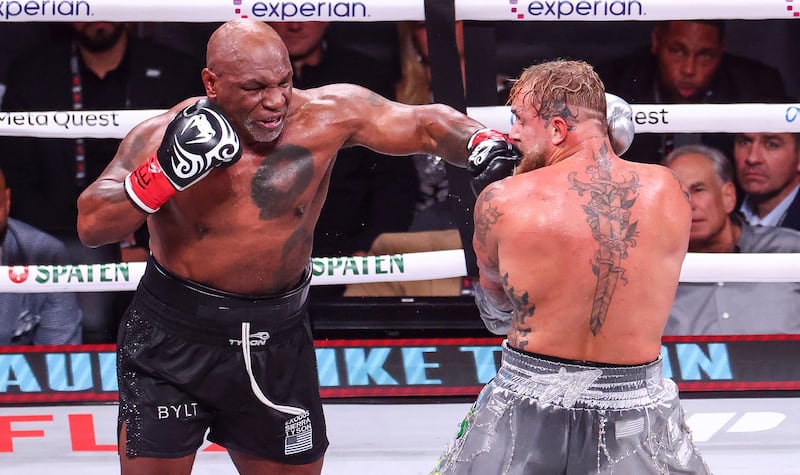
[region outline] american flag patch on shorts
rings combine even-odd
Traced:
[[[285,423],[285,455],[291,455],[311,449],[313,446],[313,434],[311,421],[308,411],[291,419]]]

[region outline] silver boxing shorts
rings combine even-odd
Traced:
[[[648,474],[703,474],[711,473],[692,442],[674,382],[662,377],[660,359],[646,365],[634,366],[589,365],[551,360],[517,351],[503,342],[502,364],[496,376],[485,387],[461,424],[455,438],[430,474],[484,475],[589,474],[641,475]]]

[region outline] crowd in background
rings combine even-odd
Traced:
[[[678,103],[795,102],[800,92],[800,65],[792,55],[800,33],[779,20],[762,22],[706,21],[618,24],[511,23],[496,27],[498,104],[503,104],[508,82],[529,64],[558,57],[582,58],[595,66],[609,91],[633,103]],[[0,40],[11,38],[0,57],[0,111],[167,109],[186,97],[204,94],[200,78],[207,38],[218,24],[190,23],[11,23],[0,25]],[[685,182],[694,208],[690,252],[800,252],[800,134],[766,132],[733,134],[639,134],[624,159],[667,165]],[[460,248],[461,242],[448,200],[447,170],[437,156],[420,156],[388,159],[368,150],[357,148],[342,151],[331,173],[330,191],[314,237],[314,256],[345,256]],[[27,263],[89,263],[145,260],[148,231],[144,228],[120,244],[91,250],[77,240],[75,203],[79,193],[95,179],[114,155],[118,139],[51,139],[0,136],[0,163],[8,189],[3,202],[9,231],[2,230],[2,265],[24,264],[10,247],[17,228],[53,238],[27,239],[32,246]],[[350,24],[346,23],[292,22],[273,25],[286,42],[294,68],[294,86],[303,89],[336,82],[357,83],[399,102],[418,104],[433,101],[425,24],[420,22]],[[796,333],[800,326],[800,284],[681,284],[667,334]],[[48,344],[115,342],[116,325],[131,295],[127,293],[84,292],[36,299],[24,294],[0,295],[0,345],[30,343]],[[320,298],[347,296],[421,295],[459,296],[470,282],[453,280],[313,289]],[[463,28],[459,23],[456,34],[463,67]]]

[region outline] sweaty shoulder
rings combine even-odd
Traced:
[[[324,133],[335,135],[336,129],[343,137],[350,137],[359,131],[368,133],[372,128],[378,126],[376,122],[382,111],[390,103],[387,99],[364,87],[352,84],[331,84],[316,88],[301,90],[295,89],[293,94],[291,114],[292,122],[299,125],[304,124],[309,127],[315,128],[324,123]],[[356,144],[346,139],[343,146]]]
[[[302,90],[294,89],[292,102],[294,110],[301,110],[308,107],[313,107],[317,109],[326,109],[337,112],[343,118],[349,115],[361,115],[365,105],[372,103],[380,103],[386,99],[364,87],[352,84],[342,84],[327,85],[316,88]]]

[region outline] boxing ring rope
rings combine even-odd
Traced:
[[[800,103],[773,104],[755,103],[738,103],[734,104],[631,104],[636,133],[686,133],[699,132],[722,133],[752,132],[800,133]],[[0,113],[0,136],[22,136],[44,138],[123,138],[128,131],[140,122],[166,110],[105,110],[101,111],[83,110],[28,112],[5,111]],[[467,114],[489,127],[505,132],[510,130],[512,116],[508,106],[492,106],[488,107],[467,107]]]
[[[141,21],[216,22],[238,17],[248,17],[265,21],[393,21],[425,19],[425,0],[389,2],[383,0],[327,1],[193,0],[189,2],[154,0],[13,0],[0,3],[0,21],[10,22],[111,21]],[[800,0],[796,5],[791,0],[635,0],[455,0],[456,20],[499,21],[643,21],[697,19],[787,19],[800,17]],[[691,132],[800,132],[800,104],[738,104],[696,105],[632,104],[636,133]],[[463,249],[383,256],[313,258],[313,286],[370,282],[424,280],[465,276],[466,269]],[[144,262],[51,266],[0,266],[0,288],[0,292],[109,291],[133,291],[144,271]],[[136,124],[163,111],[153,110],[83,111],[0,112],[0,135],[48,138],[121,138]],[[686,257],[681,273],[681,282],[800,282],[800,254],[690,254]],[[466,113],[488,126],[506,132],[510,129],[511,115],[508,107],[471,107]]]
[[[312,258],[312,285],[334,285],[360,283],[389,282],[438,279],[466,276],[466,269],[463,249],[390,255],[319,258]],[[135,289],[145,270],[145,262],[58,265],[0,266],[0,293],[131,291]],[[800,253],[738,254],[712,253],[689,253],[685,258],[680,276],[681,282],[800,282]]]

